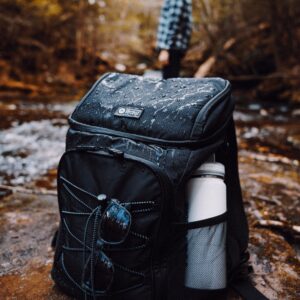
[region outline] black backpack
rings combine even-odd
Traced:
[[[79,299],[127,299],[131,300],[170,299],[203,299],[207,296],[211,299],[225,299],[225,289],[211,290],[194,290],[184,286],[184,280],[187,231],[227,223],[226,245],[227,263],[227,282],[240,292],[244,292],[249,299],[264,299],[243,277],[242,267],[247,261],[248,227],[243,205],[238,173],[236,137],[232,115],[234,107],[229,82],[220,78],[156,80],[133,75],[111,73],[101,77],[78,105],[69,119],[70,128],[67,134],[66,151],[61,159],[58,170],[58,201],[61,221],[56,242],[52,278],[63,291]],[[192,173],[214,153],[217,161],[225,165],[225,181],[227,188],[227,214],[192,225],[187,223],[185,186]]]

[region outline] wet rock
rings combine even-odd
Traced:
[[[254,269],[253,279],[257,288],[261,291],[270,299],[298,299],[300,292],[299,288],[300,276],[299,245],[299,235],[294,228],[300,224],[300,213],[299,202],[300,196],[299,157],[291,146],[286,146],[287,131],[291,124],[286,123],[276,127],[276,123],[265,125],[262,119],[251,130],[247,129],[245,121],[238,126],[240,153],[240,175],[244,197],[250,228],[250,239],[249,250],[251,254],[250,261]],[[295,125],[292,130],[296,133],[299,128]]]
[[[50,247],[51,238],[57,227],[58,217],[58,211],[56,198],[52,196],[37,196],[23,195],[17,193],[6,198],[7,206],[0,208],[1,215],[0,218],[0,245],[1,249],[0,260],[0,275],[1,299],[70,299],[55,289],[53,283],[49,277],[52,261],[53,253]]]
[[[3,196],[4,197],[12,193],[12,191],[8,189],[4,188],[0,188],[0,200]]]
[[[39,176],[45,173],[52,167],[57,165],[59,158],[63,152],[65,147],[64,142],[67,128],[65,120],[59,121],[65,125],[57,125],[51,120],[44,120],[42,121],[33,121],[14,126],[1,132],[0,149],[0,179],[4,184],[23,185],[33,180]]]
[[[258,289],[271,300],[282,299],[296,299],[299,294],[299,278],[300,264],[298,259],[296,259],[296,254],[294,249],[285,241],[283,237],[268,230],[251,228],[249,251],[252,253],[250,261],[254,269],[254,274],[252,277]]]
[[[54,286],[50,277],[49,278],[49,273],[51,269],[51,264],[43,266],[36,265],[38,266],[31,265],[26,272],[27,273],[21,274],[17,273],[4,276],[0,277],[1,287],[1,294],[4,298],[1,299],[25,299],[23,300],[40,299],[67,300],[71,298],[63,294]]]

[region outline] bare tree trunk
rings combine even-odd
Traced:
[[[77,20],[76,39],[76,62],[78,69],[81,65],[81,63],[83,56],[83,38],[84,20],[83,22],[84,14],[84,5],[85,0],[79,0],[78,11],[77,16]]]
[[[294,28],[296,28],[294,23],[293,10],[292,11],[293,7],[292,8],[293,2],[290,0],[282,2],[282,3],[284,6],[285,11],[284,20],[282,25],[286,30],[287,37],[286,41],[285,50],[286,50],[288,55],[297,54],[295,53],[294,52],[295,47],[294,36]]]
[[[212,18],[211,17],[209,14],[209,8],[207,5],[207,1],[203,0],[200,0],[200,6],[202,17],[202,24],[203,28],[205,31],[210,41],[212,48],[215,44],[216,46],[216,41],[213,34],[211,33],[209,27],[209,23],[206,21]]]
[[[279,8],[279,4],[277,0],[269,0],[270,15],[271,19],[270,19],[272,34],[272,50],[274,55],[276,67],[278,71],[281,67],[281,48],[280,25],[280,18],[278,10]]]

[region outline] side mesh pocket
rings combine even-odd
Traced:
[[[186,241],[186,263],[184,284],[185,286],[185,293],[191,300],[193,295],[197,297],[206,295],[210,297],[216,295],[218,292],[223,293],[226,288],[226,277],[227,273],[226,268],[226,214],[225,214],[208,219],[190,223],[187,224]]]
[[[212,218],[189,223],[175,223],[174,228],[172,245],[168,261],[168,299],[188,300],[209,299],[226,299],[227,272],[226,267],[226,213]]]

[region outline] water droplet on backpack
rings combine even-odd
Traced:
[[[99,194],[97,197],[98,201],[102,201],[106,200],[107,196],[104,194]]]

